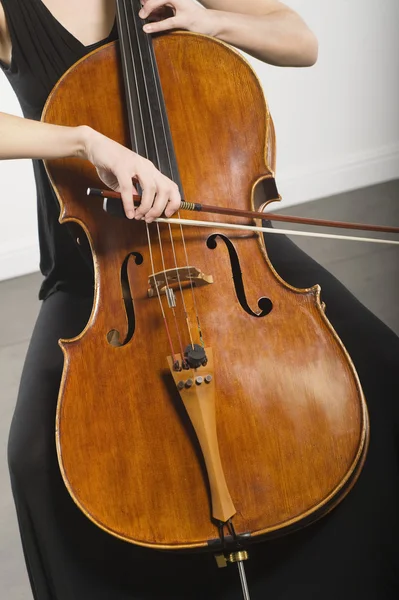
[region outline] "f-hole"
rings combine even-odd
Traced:
[[[136,265],[141,265],[143,262],[143,256],[137,252],[132,252],[127,255],[122,264],[121,269],[121,284],[123,299],[124,303],[128,328],[126,336],[123,342],[120,341],[120,332],[114,328],[107,333],[107,340],[109,344],[115,347],[122,347],[129,343],[133,336],[135,328],[135,318],[133,302],[128,276],[128,265],[130,257],[134,256]]]
[[[208,248],[214,250],[217,246],[216,238],[219,237],[223,240],[227,247],[229,254],[236,294],[239,302],[243,309],[251,316],[260,318],[268,315],[273,308],[273,303],[268,297],[261,297],[258,301],[258,307],[261,312],[254,312],[248,304],[245,293],[239,259],[235,247],[228,237],[221,234],[213,234],[208,238],[207,243]]]

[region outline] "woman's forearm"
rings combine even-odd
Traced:
[[[318,45],[316,37],[306,26],[299,15],[292,11],[284,10],[276,11],[264,16],[243,14],[208,9],[208,15],[211,21],[212,35],[247,52],[253,56],[267,63],[278,66],[304,67],[313,65],[317,61]]]
[[[75,157],[89,160],[94,165],[101,180],[111,188],[121,192],[125,213],[129,218],[144,219],[149,223],[164,212],[168,218],[180,207],[181,199],[178,186],[164,175],[148,160],[88,126],[68,127],[53,125],[26,119],[0,112],[0,160],[29,158],[34,159],[51,159]],[[133,193],[136,193],[133,186],[133,180],[139,181],[143,191],[140,206],[136,209],[133,202]]]
[[[186,29],[195,33],[201,33],[215,37],[247,52],[264,62],[278,66],[304,67],[313,65],[317,61],[318,43],[315,36],[303,20],[296,12],[277,0],[200,0],[202,7],[192,0],[141,0],[144,5],[139,14],[142,18],[154,21],[144,24],[144,31],[152,34],[175,29]]]
[[[86,141],[89,128],[85,127],[66,127],[47,124],[0,112],[0,160],[25,158],[38,159],[52,159],[79,156],[84,157]]]

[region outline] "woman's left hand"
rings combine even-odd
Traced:
[[[144,19],[150,18],[152,22],[145,25],[143,28],[146,33],[156,33],[176,29],[183,29],[198,33],[212,35],[211,19],[209,13],[213,12],[200,6],[191,0],[142,0],[143,7],[139,13],[139,16]]]

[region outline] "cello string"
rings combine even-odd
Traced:
[[[138,20],[134,18],[135,29],[138,42],[139,54],[140,62],[143,76],[144,86],[148,112],[150,117],[150,127],[152,135],[156,157],[156,165],[159,170],[161,162],[151,105],[147,80],[145,74],[144,62],[142,49],[140,43],[139,33],[137,24]],[[158,243],[162,262],[162,266],[168,295],[169,303],[173,316],[178,340],[181,352],[182,361],[184,361],[184,351],[182,341],[182,336],[174,307],[171,300],[174,295],[173,291],[170,287],[165,265],[164,254],[164,250],[159,225],[157,223],[158,239]],[[147,50],[150,57],[151,58],[149,39],[144,33],[147,44]],[[147,233],[149,242],[151,245],[151,234],[147,225]],[[155,74],[153,68],[153,64],[151,59],[152,75],[155,81]],[[177,264],[175,258],[176,258],[174,253],[175,267],[177,273],[179,273]],[[171,169],[170,157],[168,151],[168,158]],[[191,333],[188,327],[188,333],[191,340]],[[133,0],[131,0],[132,11],[133,9]],[[157,92],[157,99],[159,104],[159,96]],[[162,125],[164,130],[164,124],[162,118]],[[165,129],[164,131],[166,139]]]
[[[131,30],[128,26],[128,33],[129,45],[130,53],[132,57],[132,62],[133,72],[137,94],[137,99],[139,111],[141,128],[142,128],[143,138],[145,149],[145,154],[148,159],[149,155],[143,115],[143,109],[140,95],[138,91],[139,87],[137,71],[134,59],[134,50],[132,40],[132,35]],[[140,46],[138,40],[138,35],[136,19],[133,17],[133,22],[135,30],[138,49],[143,77],[145,83],[144,71],[144,67],[142,59]],[[126,21],[128,22],[126,2],[125,3],[125,7]],[[132,0],[130,2],[132,13],[134,13],[133,3]]]
[[[154,62],[154,57],[151,51],[151,45],[150,36],[146,35],[145,38],[150,59],[153,80],[155,81],[156,98],[162,126],[162,130],[165,140],[167,159],[171,176],[173,179],[173,172],[172,163],[169,146],[166,133],[166,127],[157,81],[157,75]],[[173,234],[169,225],[169,232],[173,253],[173,258],[179,284],[180,296],[181,297],[186,321],[187,330],[191,345],[194,346],[191,331],[190,322],[181,284],[178,264],[174,245]],[[150,119],[151,130],[153,138],[156,154],[157,166],[159,169],[161,162],[152,112],[147,82],[144,76],[146,97]],[[163,272],[169,289],[168,279],[165,267],[162,239],[158,225],[158,239],[163,266]],[[178,324],[175,310],[173,309],[173,314],[180,346],[182,351],[182,360],[184,355],[181,339],[181,333]],[[144,66],[142,50],[139,42],[139,53],[142,71],[144,75]],[[135,19],[136,36],[138,40],[137,20]],[[190,277],[190,283],[192,288],[192,282]],[[197,314],[197,323],[199,322],[198,316]],[[130,1],[133,7],[133,0]],[[181,233],[183,236],[182,228]]]
[[[125,84],[127,96],[128,96],[127,101],[130,110],[130,114],[133,115],[133,106],[131,86],[130,85],[129,70],[126,57],[127,56],[126,45],[126,38],[125,34],[122,30],[122,23],[121,2],[122,2],[125,15],[125,20],[127,23],[126,5],[122,0],[118,0],[116,4],[116,8],[119,26],[120,42],[122,50],[121,55],[123,66],[125,74]],[[132,126],[131,131],[134,137],[134,148],[137,153],[138,150],[138,142],[136,128]],[[130,52],[132,52],[132,48],[129,43]],[[133,125],[134,123],[133,119],[132,121]]]
[[[130,55],[132,58],[131,71],[133,75],[136,88],[136,96],[145,151],[145,155],[148,157],[148,149],[143,116],[143,109],[139,92],[138,91],[138,76],[134,58],[134,52],[132,38],[132,34],[128,25],[127,27],[127,39]],[[163,306],[159,290],[158,283],[155,273],[149,228],[146,224],[147,236],[147,240],[151,264],[152,274],[155,285],[157,296],[171,351],[173,363],[176,364],[176,358],[165,312]],[[137,134],[135,126],[133,99],[131,85],[131,80],[128,75],[126,78],[126,84],[130,113],[132,117],[132,128],[135,139],[136,151],[139,151]],[[122,54],[127,75],[129,74],[126,56],[126,38],[122,33],[122,29],[120,26],[123,50]],[[124,11],[125,23],[129,23],[127,4],[125,0],[122,2]],[[136,35],[138,41],[138,33],[135,19],[133,19]],[[120,0],[117,4],[117,9],[119,13],[120,22],[122,17],[119,8]],[[144,76],[144,65],[140,56],[143,76]],[[131,9],[134,10],[131,2]]]
[[[145,93],[150,120],[150,125],[156,156],[157,167],[160,168],[161,163],[151,104],[147,80],[145,76],[145,72],[142,47],[141,49],[138,27],[138,19],[134,18],[136,37],[138,42],[140,63],[143,76]],[[163,245],[159,225],[157,224],[159,246],[162,262],[163,272],[168,292],[169,304],[173,315],[176,331],[181,352],[182,361],[184,361],[184,350],[182,342],[182,336],[175,309],[172,305],[172,301],[173,290],[170,288],[165,265]],[[144,34],[144,38],[147,44],[147,52],[150,58],[151,67],[156,91],[159,113],[161,117],[161,121],[164,135],[166,141],[166,133],[165,126],[158,88],[156,84],[156,76],[151,49],[149,36]],[[183,307],[186,318],[186,322],[189,338],[192,344],[192,338],[187,312],[180,280],[179,270],[174,249],[173,236],[171,238],[172,243],[174,264],[179,280],[179,284],[180,292],[183,303]],[[169,163],[170,172],[172,175],[172,167],[168,144],[166,142],[167,155],[167,159]],[[147,232],[149,243],[151,245],[151,234],[147,225]],[[131,0],[132,11],[133,9],[133,0]],[[169,225],[170,234],[171,229]]]
[[[205,345],[203,337],[202,332],[196,300],[192,279],[190,276],[190,284],[193,301],[194,308],[197,322],[198,331],[200,343],[203,348],[205,348]],[[180,218],[180,211],[177,211],[181,234],[186,263],[187,270],[189,267],[188,254],[184,235],[182,226],[182,222],[186,220]],[[170,219],[170,224],[173,224],[177,219]]]
[[[184,360],[184,350],[181,339],[180,331],[177,320],[175,308],[173,305],[174,294],[169,285],[165,264],[162,244],[159,223],[155,224],[157,225],[158,238],[160,242],[160,248],[163,271],[165,278],[166,287],[169,293],[168,298],[169,307],[171,308],[174,319],[176,331],[179,343],[181,353],[182,363]],[[147,225],[147,232],[149,229]]]
[[[168,224],[170,240],[173,254],[174,258],[174,263],[176,266],[176,273],[178,281],[178,284],[182,300],[183,307],[185,315],[190,341],[192,348],[194,348],[194,345],[191,330],[191,324],[188,313],[186,303],[184,297],[180,276],[179,269],[177,266],[177,259],[176,255],[174,242],[171,225]],[[191,283],[191,278],[189,275],[189,279]]]
[[[164,323],[166,330],[169,343],[171,349],[172,359],[174,365],[177,363],[174,351],[172,340],[171,338],[166,316],[163,306],[154,270],[154,263],[153,259],[151,243],[148,224],[146,222],[146,227],[148,242],[152,272],[152,275],[155,282],[155,285],[158,298]]]
[[[158,108],[161,120],[163,134],[165,141],[166,150],[170,173],[171,178],[173,181],[173,172],[172,161],[168,141],[165,122],[164,119],[164,113],[162,109],[162,104],[158,86],[157,71],[154,62],[154,55],[152,51],[152,42],[149,35],[147,35],[146,38],[148,53],[150,58],[152,74],[155,84],[155,88],[157,100]],[[156,143],[156,137],[154,132],[155,145]]]
[[[164,114],[162,107],[158,86],[156,84],[157,101],[162,124],[163,132],[166,142],[166,149],[170,172],[173,179],[173,169],[169,146],[166,133],[166,125],[164,119]],[[191,331],[190,322],[180,282],[178,267],[174,246],[172,230],[169,224],[169,233],[173,251],[176,270],[178,274],[180,291],[183,303],[190,340],[192,347],[194,347]],[[193,283],[190,276],[190,285],[198,331],[199,338],[202,346],[204,347],[204,344],[197,305]],[[152,72],[155,81],[157,82],[157,75],[153,52],[151,52],[151,47],[150,36],[147,36],[147,43],[151,62]],[[188,254],[182,226],[180,226],[180,233],[184,250],[187,270],[189,270],[189,265]]]
[[[156,91],[158,107],[161,120],[163,133],[166,143],[166,147],[167,159],[171,176],[173,179],[173,171],[171,155],[166,132],[166,128],[159,90],[157,83],[157,77],[156,68],[154,62],[154,55],[151,51],[151,45],[150,36],[146,36],[148,51],[150,57],[152,73],[154,80],[156,83],[155,87]],[[183,306],[191,346],[194,347],[189,316],[183,292],[177,259],[172,231],[170,224],[169,225],[169,234],[173,255],[174,265],[175,265],[179,288]],[[190,282],[191,284],[191,277]]]
[[[192,348],[193,346],[192,336],[191,332],[189,319],[183,293],[178,265],[175,250],[172,232],[170,224],[168,225],[174,264],[178,280],[178,284],[183,307],[188,334]],[[167,288],[170,294],[170,288],[165,264],[161,232],[158,223],[156,223],[157,227],[159,246],[162,262],[163,272]],[[182,361],[184,361],[184,351],[182,341],[182,336],[174,308],[171,306],[178,338],[181,351]],[[147,228],[148,230],[148,223]]]

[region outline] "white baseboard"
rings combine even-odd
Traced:
[[[348,156],[343,160],[327,165],[316,165],[311,169],[294,172],[281,173],[277,172],[277,184],[283,199],[279,206],[283,208],[360,188],[394,179],[399,178],[399,144],[355,155]],[[0,281],[38,271],[39,267],[39,251],[37,241],[33,239],[26,240],[21,239],[16,242],[0,245]],[[278,209],[276,203],[272,210]]]
[[[17,277],[39,271],[39,249],[38,242],[34,239],[27,240],[21,239],[10,243],[0,245],[0,281]]]
[[[302,170],[279,173],[277,164],[276,178],[279,191],[283,199],[279,206],[283,208],[357,189],[399,178],[399,143],[370,151],[346,157],[328,165],[315,165],[311,168]],[[273,210],[277,210],[277,204],[275,204]]]

